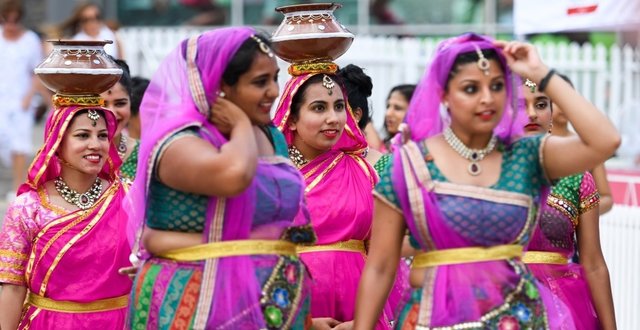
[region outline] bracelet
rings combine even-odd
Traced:
[[[540,92],[544,92],[551,78],[556,74],[556,70],[555,69],[551,69],[544,77],[540,82],[538,86],[538,91]]]

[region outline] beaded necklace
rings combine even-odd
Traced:
[[[479,175],[482,171],[482,169],[479,163],[482,160],[495,149],[497,142],[497,137],[493,135],[485,148],[481,149],[472,149],[467,147],[453,132],[449,126],[443,132],[444,139],[452,148],[455,151],[464,158],[470,161],[470,163],[467,169],[469,174],[473,176]]]

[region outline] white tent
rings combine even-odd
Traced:
[[[514,0],[514,26],[516,35],[564,31],[640,31],[640,0]]]

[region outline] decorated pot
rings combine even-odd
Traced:
[[[285,6],[276,8],[275,10],[284,14],[284,19],[272,36],[273,47],[276,54],[286,62],[294,63],[333,61],[345,53],[353,42],[354,35],[338,22],[334,14],[335,9],[340,8],[341,4],[333,3],[314,3]]]
[[[46,59],[34,70],[35,73],[47,88],[59,94],[70,95],[97,95],[107,90],[117,82],[122,74],[122,70],[104,51],[104,45],[112,43],[112,41],[50,40],[53,45],[53,49]]]

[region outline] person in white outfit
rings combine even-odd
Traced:
[[[24,13],[23,9],[18,1],[11,0],[4,2],[0,8],[0,72],[2,76],[0,80],[0,131],[0,159],[5,165],[13,167],[13,191],[8,192],[6,198],[10,200],[15,196],[15,190],[26,178],[27,157],[31,156],[33,145],[32,138],[37,101],[34,97],[38,91],[40,84],[33,72],[34,68],[41,62],[43,58],[41,41],[37,34],[23,27],[20,22]]]
[[[109,44],[104,47],[106,53],[117,59],[123,59],[124,55],[121,43],[115,32],[110,29],[103,21],[100,8],[96,4],[90,3],[80,3],[74,10],[73,14],[62,24],[61,29],[65,36],[69,37],[75,40],[112,40],[113,44]]]

